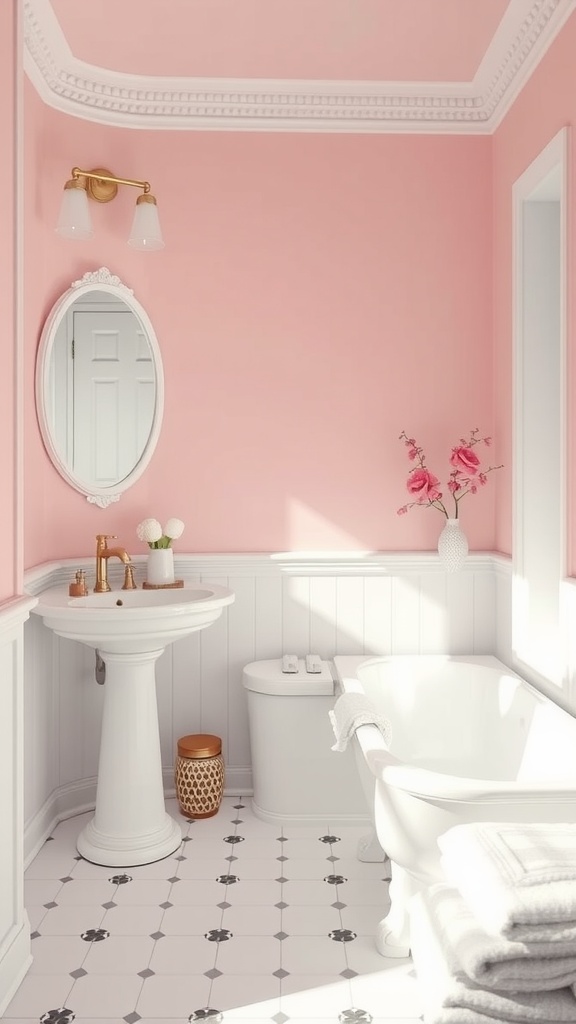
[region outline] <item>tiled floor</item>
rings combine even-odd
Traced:
[[[25,898],[33,932],[33,965],[6,1011],[3,1021],[95,1024],[104,1021],[146,1022],[210,1020],[313,1024],[336,1021],[414,1024],[422,1010],[411,961],[382,959],[373,946],[374,928],[387,909],[387,864],[365,864],[355,858],[357,839],[366,829],[331,827],[329,820],[310,828],[279,828],[255,818],[248,798],[225,797],[216,817],[190,823],[180,815],[175,801],[168,801],[168,811],[182,823],[184,842],[175,855],[150,865],[120,870],[96,866],[78,857],[74,840],[90,814],[63,821],[26,871]]]

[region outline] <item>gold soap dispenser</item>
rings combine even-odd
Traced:
[[[81,597],[86,596],[88,592],[86,583],[85,572],[84,570],[78,570],[75,575],[75,582],[71,582],[69,586],[69,596],[74,597]]]

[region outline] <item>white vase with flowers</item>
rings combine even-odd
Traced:
[[[152,586],[172,586],[175,582],[174,563],[172,541],[179,538],[182,534],[184,529],[184,524],[180,519],[170,518],[164,527],[155,518],[149,518],[142,521],[137,528],[137,534],[140,540],[146,542],[150,549],[147,562],[147,583]]]
[[[408,458],[417,465],[409,474],[406,485],[409,494],[415,499],[397,510],[398,515],[406,514],[413,506],[436,508],[443,514],[446,520],[438,540],[438,553],[446,571],[451,572],[460,570],[468,554],[468,541],[461,527],[459,513],[460,503],[466,495],[475,493],[487,483],[488,474],[503,466],[489,466],[482,470],[480,459],[474,449],[480,444],[489,447],[491,443],[491,437],[480,437],[478,428],[470,431],[468,438],[462,438],[452,449],[449,461],[451,467],[446,486],[454,510],[448,508],[440,480],[426,467],[426,458],[423,448],[403,430],[399,437],[408,449]]]

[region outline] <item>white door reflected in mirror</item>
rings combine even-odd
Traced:
[[[105,506],[114,500],[141,475],[151,456],[158,438],[163,408],[163,377],[160,353],[154,330],[147,315],[130,290],[104,267],[74,283],[55,304],[46,322],[39,347],[36,374],[36,399],[39,424],[46,450],[61,475],[90,501]]]

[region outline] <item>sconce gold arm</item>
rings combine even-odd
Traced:
[[[98,202],[109,202],[116,196],[118,189],[118,184],[123,184],[143,189],[143,194],[149,194],[150,186],[149,182],[118,177],[106,169],[98,168],[88,171],[75,167],[71,171],[71,181],[75,183],[83,178],[86,182],[85,186],[89,196]]]

